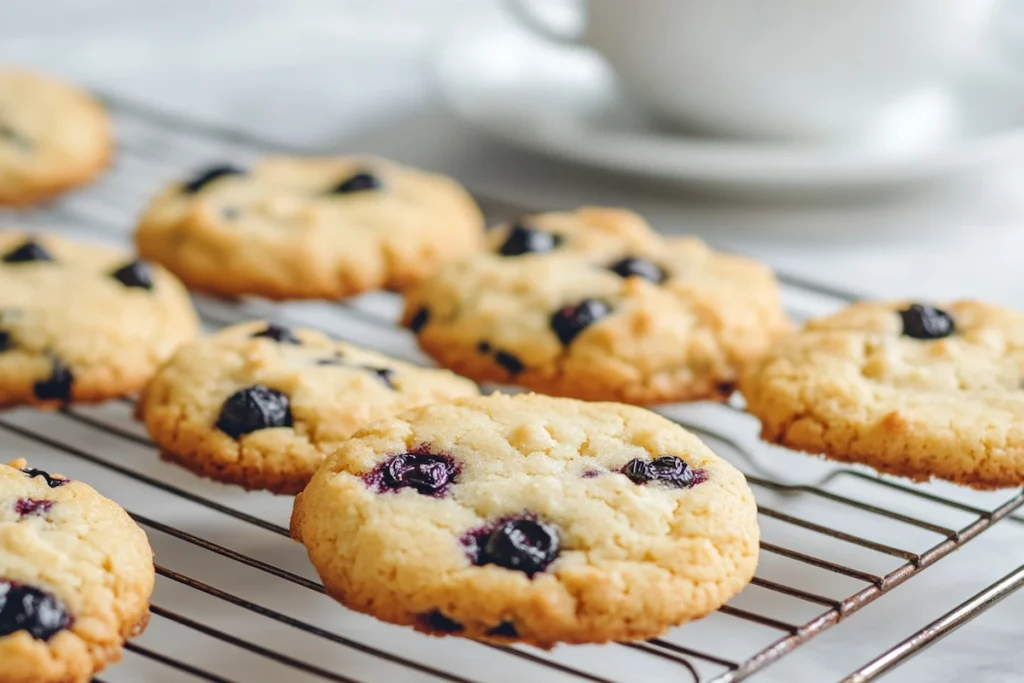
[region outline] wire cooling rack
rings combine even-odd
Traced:
[[[717,451],[744,471],[758,499],[763,536],[761,565],[750,587],[716,614],[647,642],[557,648],[551,651],[430,638],[349,612],[326,598],[300,547],[286,538],[291,499],[241,491],[200,479],[158,460],[152,443],[132,416],[133,399],[53,413],[17,409],[0,415],[0,438],[5,458],[24,454],[36,465],[87,481],[122,504],[148,532],[156,552],[158,580],[149,630],[127,648],[126,659],[96,681],[301,682],[305,681],[596,682],[666,681],[724,683],[772,676],[766,668],[983,534],[1024,503],[1021,491],[978,493],[944,485],[919,486],[879,477],[864,469],[834,466],[757,442],[757,426],[739,404],[668,406],[659,411],[705,438]],[[115,167],[96,186],[37,211],[1,214],[4,223],[52,228],[87,237],[126,241],[137,211],[162,182],[215,161],[244,161],[266,151],[290,151],[282,146],[184,119],[108,96],[118,127],[121,147]],[[196,297],[203,321],[209,329],[254,317],[319,327],[331,334],[416,362],[426,362],[407,333],[395,327],[400,303],[394,294],[375,293],[340,303],[232,302]],[[869,652],[870,661],[842,680],[847,683],[872,681],[976,616],[1024,584],[1023,567],[979,591],[924,628],[915,625],[906,640]],[[849,293],[783,275],[787,307],[795,318],[828,311],[857,297]],[[516,208],[481,200],[492,219],[517,212]]]

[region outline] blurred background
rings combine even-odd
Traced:
[[[980,296],[1015,305],[1024,302],[1024,287],[1008,260],[1024,249],[1024,12],[1017,0],[1005,1],[984,46],[999,54],[1002,82],[967,100],[994,103],[973,115],[986,120],[975,130],[955,130],[888,176],[886,158],[853,161],[853,172],[882,179],[870,190],[847,192],[842,180],[850,157],[817,149],[805,150],[797,181],[816,180],[811,190],[773,191],[773,154],[742,144],[733,149],[711,142],[712,162],[690,154],[683,170],[692,175],[712,166],[720,180],[734,169],[747,174],[743,183],[688,183],[608,170],[620,159],[603,159],[604,168],[564,161],[575,152],[600,155],[611,149],[599,134],[591,144],[575,130],[577,149],[550,156],[500,142],[483,130],[496,121],[461,123],[449,103],[460,96],[472,105],[494,95],[451,80],[464,77],[487,81],[488,73],[448,71],[447,93],[438,79],[439,60],[470,34],[499,47],[514,34],[515,51],[488,55],[497,89],[522,75],[522,41],[529,41],[539,61],[562,49],[543,45],[514,24],[498,3],[478,0],[291,0],[91,0],[7,0],[0,4],[0,61],[25,63],[69,76],[88,85],[195,118],[222,123],[318,151],[370,151],[450,173],[469,183],[474,190],[530,209],[589,203],[625,204],[646,213],[662,230],[698,232],[718,245],[760,255],[781,268],[877,295]],[[544,90],[518,98],[543,117]],[[922,172],[938,176],[927,182],[901,182]],[[543,77],[548,70],[539,67],[525,78]],[[640,140],[657,148],[660,138]]]

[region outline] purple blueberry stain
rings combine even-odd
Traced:
[[[13,581],[0,579],[0,638],[21,631],[27,631],[34,639],[48,641],[57,633],[70,627],[73,621],[64,603],[52,593]]]
[[[460,469],[452,457],[446,454],[434,454],[425,447],[420,447],[409,452],[393,455],[380,463],[369,473],[363,476],[365,484],[377,493],[396,492],[405,488],[410,488],[422,495],[438,498],[444,497],[452,485],[457,482]]]
[[[53,506],[53,501],[41,499],[21,498],[15,502],[15,511],[21,517],[25,517],[31,515],[44,515],[48,513]]]
[[[532,515],[524,515],[499,520],[493,524],[470,531],[462,537],[461,542],[474,565],[483,566],[491,564],[511,570],[521,571],[531,578],[538,573],[544,571],[558,556],[561,548],[558,528]]]
[[[589,479],[596,478],[603,473],[599,470],[590,468],[583,471],[581,476],[585,479]]]
[[[651,482],[663,484],[676,488],[690,488],[706,480],[705,474],[700,470],[693,469],[683,460],[675,456],[661,456],[652,460],[640,458],[631,459],[619,471],[637,485],[644,485]]]

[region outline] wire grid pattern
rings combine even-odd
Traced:
[[[814,461],[756,442],[756,425],[737,402],[721,405],[667,406],[661,413],[699,434],[745,473],[758,499],[763,534],[761,566],[751,588],[707,619],[646,642],[541,650],[429,638],[348,612],[328,600],[297,546],[286,539],[289,500],[222,487],[158,462],[153,444],[132,416],[132,398],[96,407],[70,408],[52,414],[20,409],[0,416],[0,436],[35,462],[87,481],[122,503],[150,535],[157,553],[158,584],[149,632],[127,647],[126,666],[150,680],[238,681],[245,662],[257,661],[264,681],[438,680],[465,683],[473,681],[630,681],[640,668],[657,680],[732,683],[751,676],[979,535],[1024,504],[1020,491],[979,494],[941,485],[924,487],[881,478],[868,471]],[[42,210],[3,214],[6,223],[60,228],[69,233],[124,241],[137,211],[163,181],[226,158],[241,164],[258,153],[288,149],[232,131],[204,126],[108,96],[119,127],[120,151],[115,168],[97,185]],[[274,304],[261,301],[230,302],[197,296],[201,317],[210,329],[258,316],[285,324],[305,324],[411,361],[426,362],[406,333],[395,326],[400,303],[394,294],[374,293],[347,302]],[[998,582],[843,680],[870,681],[1024,584],[1023,569]],[[855,295],[784,275],[787,306],[794,317],[823,312],[854,299]],[[492,218],[519,212],[517,208],[481,200]],[[729,631],[728,643],[702,634]],[[117,666],[101,680],[121,680]],[[231,623],[219,618],[226,611],[237,615]]]

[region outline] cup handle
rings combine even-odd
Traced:
[[[504,4],[511,16],[527,29],[545,39],[557,44],[567,46],[577,46],[581,45],[583,30],[578,30],[573,34],[567,33],[553,27],[545,20],[537,16],[531,8],[532,3],[528,0],[504,0]],[[582,18],[580,24],[585,23]]]

